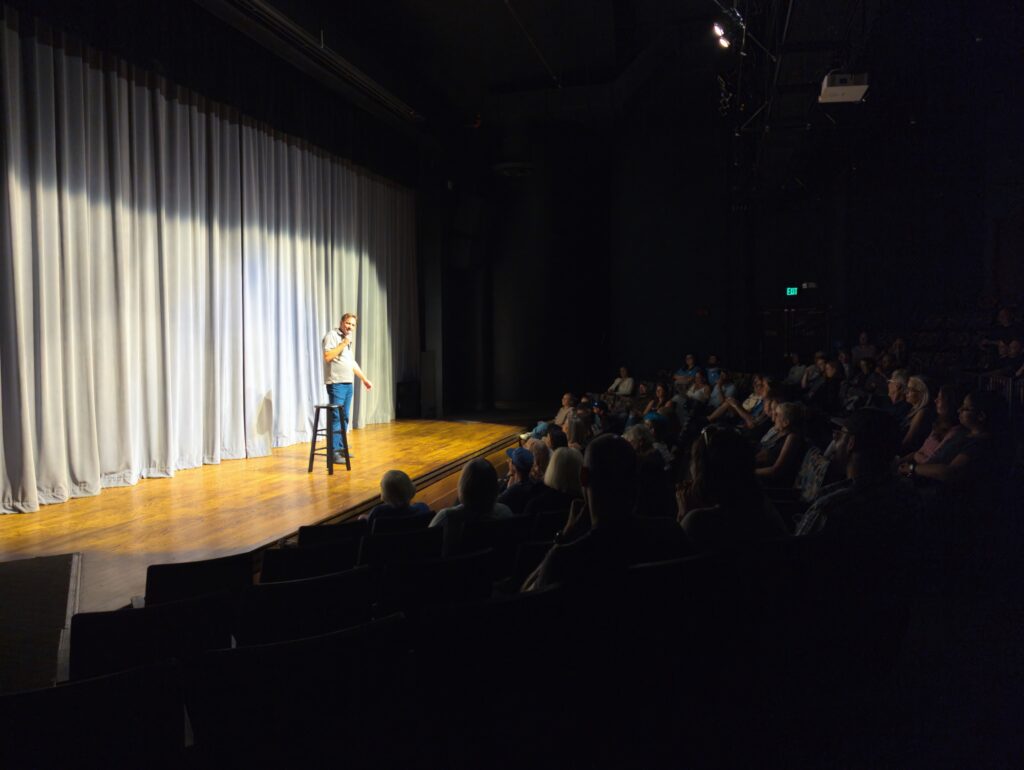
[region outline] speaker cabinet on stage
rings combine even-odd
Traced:
[[[420,381],[416,380],[410,381],[399,382],[397,386],[396,413],[396,419],[415,419],[421,417]]]

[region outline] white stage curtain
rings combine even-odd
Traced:
[[[205,463],[269,452],[271,447],[308,440],[312,403],[324,400],[319,339],[346,309],[360,314],[357,353],[378,390],[357,402],[356,425],[393,419],[395,378],[414,375],[419,346],[414,245],[414,200],[411,191],[371,177],[322,152],[246,120],[226,108],[111,57],[81,47],[4,7],[0,34],[0,146],[4,175],[0,196],[0,501],[3,512],[21,511]]]

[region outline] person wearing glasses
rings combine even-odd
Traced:
[[[931,461],[920,464],[912,461],[902,466],[903,472],[907,477],[929,480],[976,498],[986,499],[1000,487],[1007,464],[1000,433],[1006,424],[1006,407],[999,395],[991,391],[975,390],[965,397],[958,411],[959,421],[967,433],[955,456],[945,462]]]

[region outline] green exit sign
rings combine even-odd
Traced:
[[[797,296],[799,291],[798,287],[793,286],[789,287],[786,287],[786,296]]]

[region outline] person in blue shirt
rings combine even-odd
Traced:
[[[707,358],[706,371],[706,377],[709,384],[713,387],[717,384],[722,371],[720,364],[719,357],[715,354],[709,354]]]
[[[674,382],[684,390],[692,384],[697,373],[700,369],[695,354],[689,352],[685,357],[685,365],[677,370],[673,376]]]

